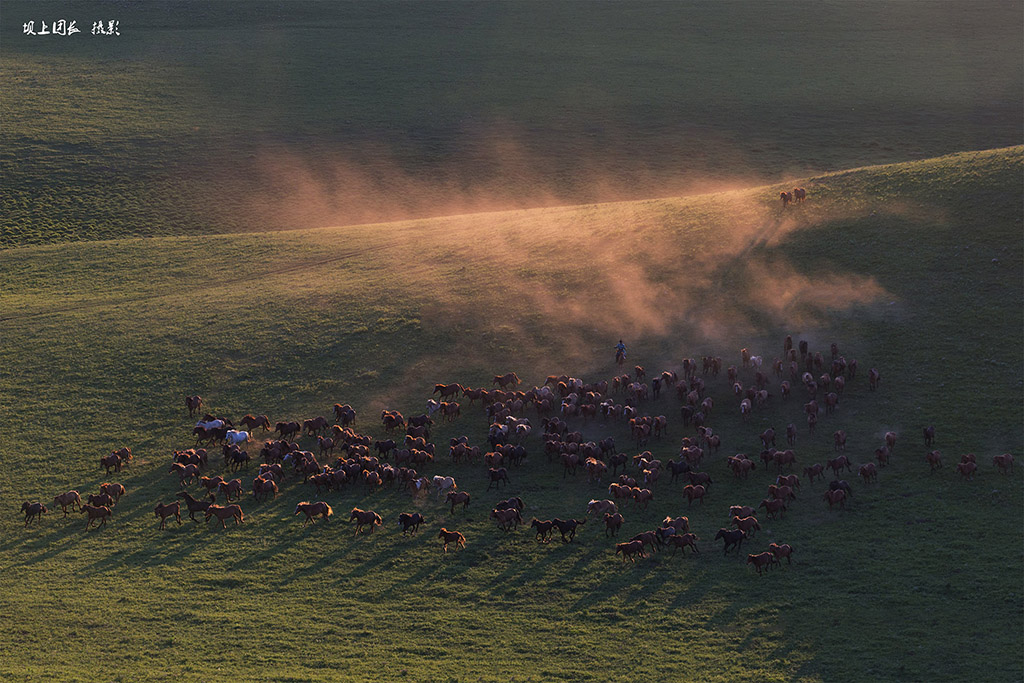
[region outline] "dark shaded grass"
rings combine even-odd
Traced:
[[[2,112],[0,246],[139,236],[223,233],[370,222],[472,211],[670,195],[846,168],[1020,143],[1024,97],[1020,24],[1014,4],[994,0],[966,5],[928,2],[728,3],[420,3],[324,2],[245,3],[147,2],[111,7],[103,3],[5,2]],[[87,34],[92,16],[118,14],[123,34],[115,39],[82,35],[64,39],[20,35],[21,23],[53,15],[76,16]]]

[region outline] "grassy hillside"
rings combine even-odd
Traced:
[[[1016,3],[995,0],[971,2],[773,1],[755,3],[423,2],[153,2],[118,3],[5,1],[0,146],[0,248],[33,243],[160,235],[201,234],[360,223],[478,211],[662,196],[768,182],[868,164],[926,158],[960,150],[1022,144],[1020,122],[1024,113],[1024,36]],[[62,39],[21,34],[22,23],[76,17],[85,34]],[[95,16],[120,20],[120,37],[89,36]]]
[[[1024,149],[1017,147],[807,178],[808,203],[782,210],[776,186],[682,198],[521,211],[294,232],[131,239],[8,249],[0,275],[0,422],[3,515],[0,524],[0,637],[7,645],[0,676],[20,680],[150,679],[351,680],[1020,680],[1021,475],[1000,476],[990,456],[1022,450],[1021,174]],[[527,530],[506,536],[486,516],[493,502],[515,494],[527,500],[526,517],[582,517],[587,501],[606,492],[546,461],[537,433],[528,440],[529,458],[501,493],[487,492],[484,467],[439,460],[422,471],[452,475],[474,498],[468,511],[452,514],[434,499],[414,503],[405,492],[350,489],[325,495],[336,519],[304,530],[292,511],[315,492],[290,478],[275,502],[242,501],[246,524],[225,530],[192,522],[160,532],[151,509],[178,489],[167,471],[171,450],[191,445],[184,395],[199,392],[216,414],[268,413],[273,421],[327,415],[334,402],[350,402],[359,412],[358,428],[379,439],[382,407],[420,413],[435,381],[489,386],[492,374],[515,370],[530,387],[562,371],[591,381],[613,376],[612,345],[624,336],[634,361],[654,372],[712,352],[738,364],[741,346],[775,359],[787,332],[825,352],[832,341],[861,367],[837,411],[808,435],[801,413],[802,393],[784,403],[778,396],[744,424],[724,376],[708,382],[716,407],[710,422],[724,446],[705,466],[715,479],[707,504],[687,509],[679,484],[659,481],[649,510],[625,509],[624,538],[655,525],[666,514],[687,514],[700,539],[700,556],[659,555],[625,566],[593,518],[572,544],[537,544]],[[751,542],[751,553],[773,540],[796,546],[795,562],[763,578],[711,540],[732,503],[757,504],[776,474],[759,468],[747,481],[732,480],[724,457],[757,450],[760,431],[798,423],[800,466],[832,457],[831,432],[846,429],[853,462],[866,462],[888,429],[900,433],[893,463],[869,486],[857,481],[849,509],[830,513],[820,498],[823,484],[804,485],[792,510]],[[24,499],[49,499],[70,487],[90,493],[107,480],[121,480],[130,491],[105,529],[85,534],[83,520],[53,514],[26,530],[16,510]],[[683,434],[676,398],[668,393],[643,408],[671,419],[669,436],[650,445],[659,458],[674,457]],[[439,447],[459,433],[483,444],[487,422],[478,406],[464,407],[461,419],[434,432]],[[132,470],[108,478],[97,465],[99,456],[126,443],[138,455]],[[355,538],[345,520],[352,506],[376,509],[386,522],[375,534]],[[935,424],[946,468],[929,475],[919,430]],[[398,512],[415,509],[429,518],[419,537],[404,538],[394,529]],[[622,450],[634,454],[624,424],[580,424],[588,436],[613,435]],[[441,525],[466,533],[467,549],[442,555],[435,535]],[[959,481],[953,465],[965,452],[977,452],[981,470],[973,482]],[[880,390],[869,393],[865,376],[872,366],[883,373]]]

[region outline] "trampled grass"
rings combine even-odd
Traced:
[[[0,526],[0,639],[8,644],[0,675],[10,679],[219,680],[1016,680],[1021,678],[1021,477],[997,474],[991,455],[1022,452],[1022,343],[1021,147],[810,177],[808,203],[782,211],[775,186],[700,196],[287,232],[116,240],[8,249],[0,275],[0,424],[4,514]],[[708,382],[716,404],[710,423],[724,444],[705,466],[715,479],[707,503],[687,509],[678,483],[658,482],[650,510],[625,509],[624,537],[652,527],[667,514],[687,514],[700,539],[700,556],[664,553],[624,566],[595,518],[571,544],[536,544],[528,530],[505,535],[486,517],[492,503],[515,494],[527,500],[526,517],[582,517],[589,498],[606,498],[606,486],[568,477],[543,455],[536,432],[507,490],[487,492],[483,465],[450,464],[443,446],[455,434],[483,444],[488,422],[477,405],[434,432],[440,458],[424,472],[451,474],[474,498],[466,513],[394,490],[368,494],[356,487],[323,496],[336,510],[332,522],[302,529],[294,504],[317,496],[293,477],[274,502],[242,501],[246,524],[225,529],[190,522],[161,531],[151,509],[178,489],[167,471],[171,450],[191,445],[183,396],[199,392],[217,414],[269,413],[272,421],[328,415],[334,402],[351,402],[359,412],[357,428],[379,438],[382,407],[420,413],[436,381],[488,386],[493,374],[515,370],[530,387],[562,371],[591,381],[612,377],[611,346],[625,336],[632,361],[657,372],[711,352],[736,365],[741,346],[775,359],[787,332],[824,352],[832,340],[861,367],[837,410],[811,436],[802,422],[802,392],[741,421],[724,376]],[[733,503],[757,504],[776,475],[761,469],[736,482],[723,464],[727,454],[756,451],[761,430],[798,423],[800,466],[832,457],[831,432],[846,429],[853,462],[868,461],[887,429],[900,433],[893,461],[870,486],[856,481],[850,508],[832,513],[806,481],[790,513],[764,524],[751,552],[774,540],[795,545],[795,562],[763,577],[710,541]],[[53,513],[26,530],[16,508],[72,488],[91,493],[106,480],[121,480],[130,490],[105,529],[85,534],[83,519]],[[671,419],[670,436],[649,445],[658,457],[672,458],[684,433],[670,392],[643,408]],[[137,455],[133,469],[108,478],[97,465],[99,456],[127,443]],[[386,526],[356,539],[344,521],[353,506],[378,510]],[[929,475],[919,429],[934,423],[946,467]],[[589,438],[609,433],[626,453],[637,452],[623,424],[581,424]],[[468,548],[442,556],[435,534],[441,525],[465,532]],[[417,538],[396,532],[397,513],[415,508],[429,519]],[[973,482],[959,481],[953,465],[965,452],[977,452],[981,471]],[[869,367],[883,373],[878,392],[867,391]]]

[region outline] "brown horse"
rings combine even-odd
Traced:
[[[752,537],[755,531],[762,530],[756,517],[750,516],[741,518],[737,517],[733,518],[732,522],[737,528],[742,530],[746,533],[748,537]]]
[[[325,522],[333,513],[331,506],[322,501],[312,502],[302,501],[297,504],[295,509],[294,516],[303,513],[307,516],[303,526],[309,523],[315,524],[315,518],[318,514]]]
[[[714,540],[722,539],[724,543],[723,554],[727,554],[729,547],[735,547],[740,550],[743,541],[746,537],[746,533],[739,529],[734,529],[720,528]]]
[[[222,482],[219,486],[219,491],[224,494],[226,501],[230,502],[233,499],[240,499],[242,494],[243,488],[242,481],[239,479],[233,479],[233,480]]]
[[[791,564],[791,556],[793,552],[793,547],[788,544],[783,544],[769,543],[769,550],[775,557],[777,562],[784,556],[787,560],[787,564]]]
[[[551,520],[539,520],[533,517],[530,527],[536,529],[536,538],[538,541],[547,542],[550,540],[550,535],[554,527],[554,522]]]
[[[275,433],[279,434],[280,438],[283,440],[297,436],[302,430],[302,425],[296,421],[291,421],[289,422],[277,422],[275,426]]]
[[[154,511],[155,515],[161,519],[160,529],[165,529],[166,518],[172,516],[174,517],[179,525],[182,523],[180,515],[180,501],[175,501],[174,503],[166,505],[161,502],[155,507]]]
[[[434,390],[431,394],[440,394],[441,400],[447,400],[448,397],[453,396],[458,397],[464,390],[462,385],[458,383],[453,383],[451,384],[435,384]]]
[[[686,533],[682,534],[676,534],[668,536],[665,543],[674,547],[673,555],[681,549],[685,552],[686,547],[692,548],[694,552],[699,554],[699,550],[696,544],[697,536],[692,533]]]
[[[628,558],[631,562],[635,562],[635,558],[638,554],[641,557],[646,557],[643,548],[644,544],[643,541],[639,540],[616,544],[616,554],[622,554],[624,562]]]
[[[867,462],[859,467],[859,475],[861,476],[865,483],[869,483],[874,480],[877,480],[877,469],[874,463]]]
[[[605,531],[606,537],[609,533],[616,536],[622,525],[624,520],[622,513],[611,514],[607,512],[604,516],[604,522],[606,527]]]
[[[271,428],[269,419],[267,415],[256,416],[251,414],[246,414],[240,421],[241,424],[247,427],[250,432],[254,430],[255,428],[260,427],[265,431],[270,431]]]
[[[777,563],[775,556],[769,551],[756,554],[748,554],[747,561],[748,564],[753,564],[759,575],[761,575],[763,571],[768,571],[773,563]]]
[[[702,504],[707,491],[706,487],[702,485],[689,485],[689,484],[684,487],[683,492],[688,500],[688,508],[694,499],[698,499]]]
[[[834,471],[835,476],[838,476],[842,469],[845,467],[847,471],[852,471],[852,466],[846,455],[841,455],[838,457],[827,461],[827,465]]]
[[[230,518],[234,518],[236,526],[244,521],[244,516],[241,508],[238,504],[234,504],[226,506],[211,504],[207,509],[205,513],[205,518],[208,522],[211,516],[216,516],[222,525],[222,528],[226,528],[226,519]]]
[[[758,507],[764,507],[769,519],[776,519],[780,513],[787,510],[784,499],[763,499]]]
[[[122,464],[121,458],[115,453],[110,453],[112,454],[100,457],[100,465],[106,469],[106,473],[109,474],[112,467],[115,472],[120,472]]]
[[[37,518],[37,521],[41,520],[42,515],[48,512],[46,506],[39,502],[24,502],[20,510],[25,513],[25,526],[27,527],[33,518]]]
[[[109,507],[113,507],[115,501],[114,501],[113,497],[105,493],[93,494],[88,495],[87,500],[88,504],[99,507],[102,506]]]
[[[419,513],[401,513],[399,516],[399,524],[402,529],[403,535],[406,535],[410,530],[414,533],[418,532],[419,527],[426,519]]]
[[[187,491],[179,491],[175,496],[179,498],[184,498],[186,502],[186,506],[189,511],[189,517],[195,522],[199,522],[195,517],[196,512],[204,512],[216,501],[212,494],[206,499],[196,499]]]
[[[507,487],[509,480],[507,469],[503,467],[497,468],[488,468],[489,482],[487,489],[488,491],[492,485],[498,488],[503,482]]]
[[[455,531],[449,531],[445,528],[442,527],[439,532],[438,537],[443,540],[443,552],[446,553],[449,544],[454,543],[459,547],[465,548],[465,543],[466,539],[462,533]]]
[[[572,541],[576,534],[577,527],[585,524],[587,519],[574,519],[564,520],[556,518],[552,520],[554,526],[560,531],[563,543],[568,543]],[[568,539],[566,536],[568,533]]]
[[[847,498],[846,492],[842,489],[838,489],[834,490],[830,490],[825,492],[822,499],[825,500],[829,503],[829,509],[831,510],[835,504],[839,504],[840,508],[845,509],[845,502]]]
[[[268,474],[265,476],[256,477],[253,481],[253,494],[255,499],[264,501],[269,497],[276,497],[279,491],[279,487],[273,477]]]
[[[1004,474],[1009,474],[1013,472],[1014,457],[1009,453],[1004,453],[1004,454],[993,456],[992,459],[993,464]]]
[[[105,506],[93,506],[89,504],[81,505],[80,512],[87,513],[87,523],[86,530],[89,529],[94,519],[101,519],[99,526],[105,525],[107,518],[112,517],[112,512],[110,508]]]
[[[495,519],[500,527],[505,531],[514,531],[523,520],[518,509],[512,508],[500,510],[494,508],[490,514],[490,518]]]
[[[926,461],[929,465],[931,473],[942,467],[941,455],[938,450],[933,450],[926,454]]]
[[[60,505],[64,513],[64,517],[68,516],[68,508],[70,505],[73,509],[81,507],[81,501],[80,494],[76,491],[72,490],[54,497],[54,505]]]
[[[121,497],[126,494],[126,489],[121,483],[102,483],[100,486],[100,492],[111,496],[114,502],[119,502],[120,498]]]
[[[977,469],[976,463],[968,461],[969,462],[962,462],[957,464],[957,470],[960,474],[962,478],[969,480],[973,480],[973,476]]]
[[[364,511],[358,508],[353,508],[350,515],[350,521],[355,520],[356,524],[355,535],[359,533],[364,525],[369,525],[371,535],[375,527],[382,525],[382,519],[379,514],[369,510]]]
[[[803,471],[804,475],[808,477],[809,481],[813,484],[813,482],[816,477],[823,478],[824,467],[819,463],[818,463],[808,467],[805,467]]]
[[[518,377],[513,371],[504,375],[495,375],[492,381],[492,384],[497,384],[503,391],[507,386],[511,386],[514,390],[518,386],[521,380]]]
[[[198,395],[186,396],[184,401],[189,412],[190,418],[194,417],[196,412],[200,409],[203,404],[202,398]]]
[[[451,514],[454,514],[456,505],[462,504],[464,510],[468,507],[471,497],[469,493],[465,491],[452,491],[447,494],[446,500],[451,506]]]

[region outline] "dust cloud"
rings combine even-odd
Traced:
[[[488,155],[494,160],[490,171],[473,180],[455,169],[422,175],[380,149],[364,147],[344,155],[321,153],[311,159],[289,150],[264,151],[252,161],[263,179],[249,201],[268,224],[327,226],[416,219],[375,228],[388,236],[388,248],[372,256],[389,274],[389,284],[410,293],[435,292],[423,323],[442,328],[467,319],[492,338],[509,340],[506,349],[521,357],[541,357],[553,346],[564,361],[582,361],[622,336],[661,348],[667,359],[747,345],[749,339],[779,334],[780,330],[810,334],[825,314],[892,298],[872,276],[826,271],[788,260],[783,246],[796,231],[817,229],[831,221],[856,219],[864,215],[864,208],[818,204],[813,185],[808,202],[785,210],[778,203],[778,189],[735,190],[751,185],[750,177],[668,180],[637,172],[625,179],[607,171],[594,158],[580,157],[572,183],[551,184],[549,169],[511,138],[490,144]],[[567,187],[586,186],[589,203],[566,207]],[[470,356],[478,340],[457,336],[451,352]],[[623,196],[666,197],[623,203]],[[715,190],[699,196],[679,196],[701,190]],[[272,179],[275,191],[265,190]]]

